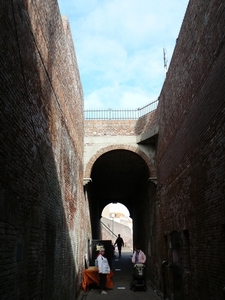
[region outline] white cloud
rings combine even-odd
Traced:
[[[140,108],[149,103],[154,101],[158,98],[157,87],[155,90],[151,90],[151,93],[147,93],[144,89],[139,88],[135,86],[121,86],[117,84],[119,83],[115,83],[111,86],[105,86],[96,90],[88,95],[85,102],[85,109],[107,109],[111,108],[116,109],[133,109]]]
[[[168,60],[170,61],[175,44],[180,28],[188,0],[112,0],[66,0],[59,0],[60,9],[62,14],[67,14],[69,19],[74,41],[79,68],[84,92],[85,108],[131,108],[138,103],[143,105],[154,100],[159,96],[165,76],[164,71],[163,52],[163,48],[167,48]]]

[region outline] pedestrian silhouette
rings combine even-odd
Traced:
[[[124,242],[121,236],[120,235],[119,233],[118,236],[114,244],[114,246],[117,245],[119,253],[119,259],[121,256],[121,251],[122,245],[124,248]]]

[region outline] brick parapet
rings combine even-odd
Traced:
[[[149,113],[143,116],[136,120],[85,120],[84,129],[85,127],[85,135],[86,137],[91,136],[102,136],[106,135],[113,136],[120,136],[118,135],[127,136],[134,136],[145,133],[147,131],[154,127],[158,124],[157,114],[157,110],[154,111]]]
[[[157,110],[156,108],[156,110],[143,116],[138,119],[135,125],[135,134],[138,135],[142,134],[152,129],[158,125]]]
[[[119,135],[126,136],[130,136],[135,135],[135,128],[136,120],[85,120],[84,129],[85,127],[85,135],[86,137],[91,136],[102,136],[106,135],[113,136]]]

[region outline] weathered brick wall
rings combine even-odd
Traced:
[[[83,118],[83,99],[77,64],[68,23],[65,19],[62,21],[56,0],[42,1],[9,1],[0,2],[1,25],[0,42],[1,46],[0,57],[0,79],[1,83],[0,96],[0,163],[1,167],[0,236],[0,257],[1,262],[0,281],[0,293],[2,299],[74,299],[79,291],[81,280],[81,272],[84,266],[84,256],[87,251],[87,239],[91,234],[89,218],[88,205],[83,195],[83,139],[84,135]]]
[[[224,205],[225,193],[225,98],[225,48],[224,43],[225,35],[225,4],[223,0],[191,0],[181,30],[166,79],[161,94],[158,108],[159,134],[157,154],[158,188],[161,219],[161,245],[165,246],[159,248],[161,262],[166,259],[174,263],[174,269],[167,269],[168,290],[175,293],[177,299],[223,299],[222,292],[225,285],[225,267],[224,263],[225,243],[225,209]],[[181,283],[173,281],[173,271],[176,267],[181,273]],[[172,245],[171,232],[180,237],[177,245]],[[174,254],[178,254],[178,264],[176,260]]]
[[[85,120],[85,135],[86,137],[91,136],[100,136],[109,135],[113,136],[120,135],[124,136],[135,135],[135,131],[134,133],[135,128],[136,120]]]
[[[137,135],[144,133],[158,124],[157,114],[157,110],[143,116],[136,120],[85,120],[85,135],[86,137],[91,136],[102,136],[107,135],[111,136],[122,135],[122,136]]]
[[[160,286],[156,284],[159,283],[160,279],[158,272],[160,269],[161,262],[159,260],[158,240],[159,234],[158,228],[160,224],[157,219],[158,217],[157,186],[153,182],[144,180],[143,185],[142,192],[139,196],[138,200],[133,203],[133,210],[132,214],[133,218],[133,237],[134,245],[140,245],[142,249],[145,253],[147,258],[146,261],[146,274],[157,287],[158,290]]]
[[[139,118],[136,123],[135,126],[135,134],[138,135],[142,134],[153,128],[158,125],[157,110],[156,108],[156,110]]]

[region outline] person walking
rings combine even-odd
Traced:
[[[114,244],[114,246],[117,245],[119,254],[119,259],[121,256],[121,251],[122,245],[124,248],[124,242],[121,236],[120,235],[119,233],[118,236]]]
[[[142,263],[143,265],[146,261],[146,256],[144,252],[140,249],[140,246],[136,246],[135,249],[135,250],[132,257],[132,263],[136,264],[138,263]]]
[[[98,258],[97,256],[97,261],[98,269],[100,280],[100,294],[107,294],[106,290],[105,292],[105,287],[107,276],[110,272],[110,267],[107,258],[105,256],[105,250],[102,246],[102,248],[100,248]]]

